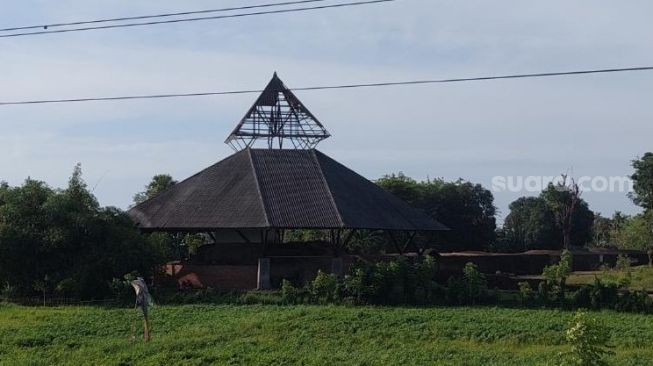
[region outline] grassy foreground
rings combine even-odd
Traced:
[[[562,333],[574,313],[551,310],[523,310],[492,308],[430,308],[426,309],[322,306],[204,305],[170,306],[155,307],[152,312],[153,340],[147,344],[131,339],[134,329],[140,329],[140,321],[135,310],[85,307],[35,308],[0,305],[0,365],[106,364],[111,365],[351,365],[538,365],[552,364],[556,354],[564,349]],[[593,313],[610,327],[616,354],[610,361],[616,365],[649,365],[653,357],[653,316],[607,312]]]

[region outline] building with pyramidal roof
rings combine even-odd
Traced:
[[[357,232],[381,231],[394,240],[401,232],[412,238],[416,232],[441,231],[447,228],[421,211],[413,208],[395,196],[316,149],[318,143],[331,136],[323,125],[279,78],[276,73],[225,142],[235,150],[234,154],[176,184],[160,194],[132,208],[128,213],[143,232],[201,233],[212,242],[202,247],[192,260],[169,265],[167,270],[181,281],[187,281],[196,286],[235,288],[268,288],[284,278],[311,279],[318,269],[339,273],[343,271],[348,259],[342,250]],[[315,230],[323,232],[328,240],[310,243],[288,243],[288,236],[301,230]]]

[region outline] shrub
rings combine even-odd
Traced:
[[[618,285],[613,283],[604,283],[597,278],[596,277],[595,282],[591,287],[590,294],[590,301],[592,308],[596,309],[605,308],[613,308],[618,300]]]
[[[551,286],[547,281],[543,281],[538,284],[538,286],[537,299],[543,304],[549,304],[551,301]]]
[[[464,281],[461,279],[453,276],[448,279],[445,294],[446,300],[448,304],[452,304],[461,305],[465,304],[466,300],[466,287]]]
[[[427,256],[421,261],[415,263],[414,300],[415,303],[420,304],[430,304],[439,301],[442,297],[442,287],[437,284],[433,279],[437,269],[437,265],[435,257],[431,256]]]
[[[355,263],[349,275],[345,276],[344,282],[337,285],[336,290],[339,299],[347,298],[347,302],[375,304],[427,304],[439,301],[444,297],[444,289],[433,281],[436,270],[435,258],[428,256],[420,260],[413,262],[404,257],[391,261],[372,263]]]
[[[533,300],[534,296],[534,292],[531,286],[528,281],[518,282],[520,301],[523,305],[525,305],[529,303]]]
[[[470,262],[463,267],[463,275],[465,290],[465,299],[468,304],[475,304],[479,301],[487,297],[487,282],[484,275],[478,271],[477,266]]]
[[[619,254],[616,260],[615,269],[621,271],[629,272],[631,268],[631,260],[628,256],[621,254]]]
[[[651,312],[653,309],[653,300],[649,297],[647,292],[643,291],[632,291],[626,290],[619,297],[617,304],[615,306],[615,310],[621,311],[640,312]]]
[[[577,312],[565,334],[565,338],[571,349],[567,352],[561,354],[561,365],[588,366],[596,366],[607,365],[605,357],[614,354],[609,347],[610,334],[608,329],[594,317],[588,317],[585,313]]]
[[[315,301],[322,304],[334,302],[338,300],[336,291],[338,287],[338,280],[336,274],[327,274],[319,270],[315,279],[311,282],[310,287],[310,291],[311,295]]]
[[[281,289],[281,297],[283,302],[287,304],[299,304],[309,302],[310,293],[306,287],[302,288],[298,288],[293,285],[291,281],[283,279]]]
[[[75,279],[71,278],[66,278],[58,283],[55,288],[56,292],[64,296],[70,297],[75,295],[79,293],[79,284]]]
[[[109,285],[111,292],[111,294],[118,304],[125,305],[130,305],[134,303],[135,299],[135,294],[133,289],[131,285],[131,281],[135,280],[138,276],[138,274],[134,272],[123,275],[123,279],[114,278]]]
[[[545,282],[545,286],[540,286],[540,290],[541,300],[546,303],[554,301],[564,302],[565,296],[565,291],[567,278],[571,272],[572,264],[572,253],[568,250],[563,250],[560,260],[557,264],[546,266],[543,271],[543,275]]]
[[[6,282],[0,290],[0,297],[5,301],[9,301],[13,299],[17,296],[17,290],[15,286],[13,286],[8,282]]]

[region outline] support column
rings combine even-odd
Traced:
[[[270,258],[259,258],[258,261],[257,285],[257,289],[262,290],[271,289],[270,274]]]

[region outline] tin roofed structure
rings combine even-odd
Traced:
[[[330,233],[331,245],[336,248],[345,244],[357,230],[380,230],[388,233],[405,232],[440,231],[447,228],[421,211],[415,209],[382,188],[315,149],[316,144],[331,136],[319,121],[283,83],[275,74],[256,101],[226,140],[236,153],[169,188],[160,194],[132,208],[129,213],[141,230],[148,232],[162,231],[169,232],[204,233],[211,238],[219,257],[222,243],[249,245],[260,245],[257,287],[268,288],[270,267],[266,249],[273,242],[283,242],[284,231],[300,229],[326,230]]]
[[[223,229],[360,229],[406,231],[421,231],[444,230],[444,226],[402,201],[383,189],[317,150],[256,149],[248,148],[238,152],[173,186],[159,195],[133,208],[130,213],[143,231],[205,232]]]

